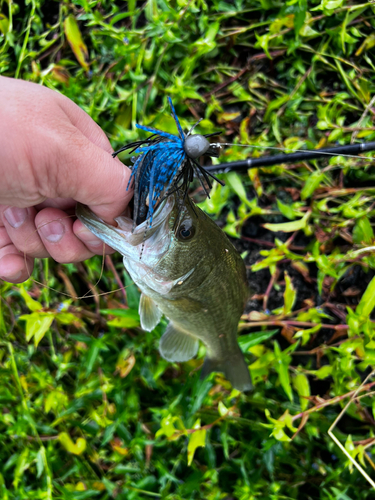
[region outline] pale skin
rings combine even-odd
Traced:
[[[112,148],[104,132],[84,111],[69,99],[54,91],[33,83],[0,77],[0,278],[11,283],[19,283],[28,279],[35,259],[49,257],[60,263],[72,263],[85,260],[96,254],[103,255],[103,243],[72,216],[77,201],[87,205],[100,217],[111,224],[114,218],[124,212],[132,196],[131,190],[126,190],[131,171],[117,159],[111,158]],[[105,253],[113,253],[111,247],[105,247]]]

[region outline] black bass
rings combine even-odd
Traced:
[[[155,213],[151,229],[146,221],[136,227],[132,233],[133,221],[123,215],[115,219],[119,227],[111,226],[100,219],[85,205],[77,204],[76,213],[80,221],[100,239],[122,254],[125,268],[142,292],[139,308],[141,327],[150,332],[159,322],[163,313],[170,321],[159,345],[160,354],[168,361],[181,362],[189,360],[197,354],[200,339],[208,350],[202,371],[203,378],[213,371],[223,372],[234,388],[243,391],[251,390],[252,386],[249,371],[237,341],[237,326],[249,293],[244,263],[235,248],[217,225],[192,202],[185,202],[182,208],[175,195],[171,195],[159,207]]]

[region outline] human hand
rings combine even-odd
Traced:
[[[0,278],[15,283],[26,281],[33,268],[34,258],[52,257],[56,261],[61,263],[78,262],[103,252],[103,243],[78,221],[67,216],[72,215],[77,201],[86,204],[100,217],[110,223],[125,210],[133,192],[126,190],[131,171],[111,155],[112,149],[106,136],[99,126],[80,108],[69,99],[47,88],[27,82],[0,76]],[[106,246],[106,254],[114,251]]]

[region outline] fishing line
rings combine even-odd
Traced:
[[[342,153],[328,152],[316,150],[296,149],[289,148],[285,147],[265,146],[254,145],[250,144],[222,143],[212,143],[210,144],[216,147],[228,146],[241,147],[248,147],[256,149],[260,149],[264,150],[267,149],[281,151],[287,151],[291,154],[293,153],[316,154],[326,156],[340,156],[350,158],[363,159],[369,161],[374,161],[375,157],[368,157],[355,155],[351,155]],[[212,166],[218,167],[218,165],[214,165]]]
[[[120,291],[129,287],[137,284],[133,281],[127,285],[125,285],[121,288],[118,288],[107,292],[103,292],[95,295],[95,294],[87,295],[91,291],[89,290],[82,296],[74,296],[65,292],[63,292],[47,285],[33,278],[29,269],[27,261],[27,255],[24,251],[24,261],[28,276],[28,279],[30,279],[35,283],[42,286],[47,289],[68,297],[74,300],[80,300],[84,298],[91,298],[103,296]],[[68,216],[52,220],[38,226],[34,232],[26,239],[25,244],[31,238],[33,234],[39,230],[42,227],[56,221],[60,221],[69,218],[75,217],[75,215],[70,215]],[[105,245],[103,241],[103,250],[100,275],[97,281],[92,287],[96,287],[100,282],[104,272]],[[155,269],[157,264],[151,268],[142,276],[142,279],[146,277]],[[164,259],[165,255],[161,258],[161,262]]]
[[[89,290],[81,297],[75,297],[70,294],[63,292],[48,286],[44,283],[40,282],[32,277],[27,263],[27,255],[24,251],[24,261],[28,275],[28,279],[30,279],[37,284],[41,285],[45,288],[56,292],[62,295],[66,296],[75,300],[79,300],[83,298],[91,298],[97,296],[93,294],[91,295],[86,295],[90,292]],[[51,223],[56,221],[60,221],[65,219],[75,217],[75,215],[72,215],[61,218],[52,220],[38,226],[34,232],[27,238],[26,243],[31,236],[41,228]],[[98,280],[93,287],[97,286],[101,279],[103,274],[104,266],[105,245],[103,242],[103,254],[102,259],[101,272]]]
[[[24,261],[28,276],[28,279],[30,279],[35,283],[42,286],[47,289],[68,297],[74,300],[80,300],[84,298],[93,298],[97,296],[102,296],[117,292],[127,288],[135,283],[133,282],[128,285],[126,285],[122,288],[115,289],[108,292],[103,292],[95,295],[95,294],[87,295],[90,293],[90,289],[82,296],[78,297],[74,297],[73,295],[61,291],[47,285],[33,278],[29,269],[27,261],[27,254],[28,253],[24,252]],[[56,221],[60,221],[69,218],[75,217],[75,215],[70,215],[68,216],[52,220],[38,226],[35,231],[32,232],[26,240],[25,243],[31,238],[33,234],[37,232],[42,227]],[[103,241],[103,250],[100,275],[97,281],[92,287],[96,287],[100,282],[104,272],[105,245]]]

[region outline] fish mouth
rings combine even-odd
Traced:
[[[161,202],[154,215],[151,228],[149,220],[144,221],[133,230],[133,219],[125,216],[120,216],[115,218],[118,227],[109,224],[97,216],[90,208],[83,204],[77,203],[76,210],[76,214],[79,220],[94,234],[100,239],[123,255],[129,255],[128,246],[135,247],[142,245],[158,231],[167,225],[175,203],[175,196],[170,196]]]
[[[170,196],[159,204],[159,206],[155,212],[152,223],[150,228],[150,221],[147,219],[140,224],[134,227],[134,220],[125,216],[119,216],[114,219],[118,225],[118,227],[121,231],[126,233],[126,239],[129,244],[133,246],[137,246],[152,237],[164,224],[169,218],[174,206],[175,200],[175,196]]]

